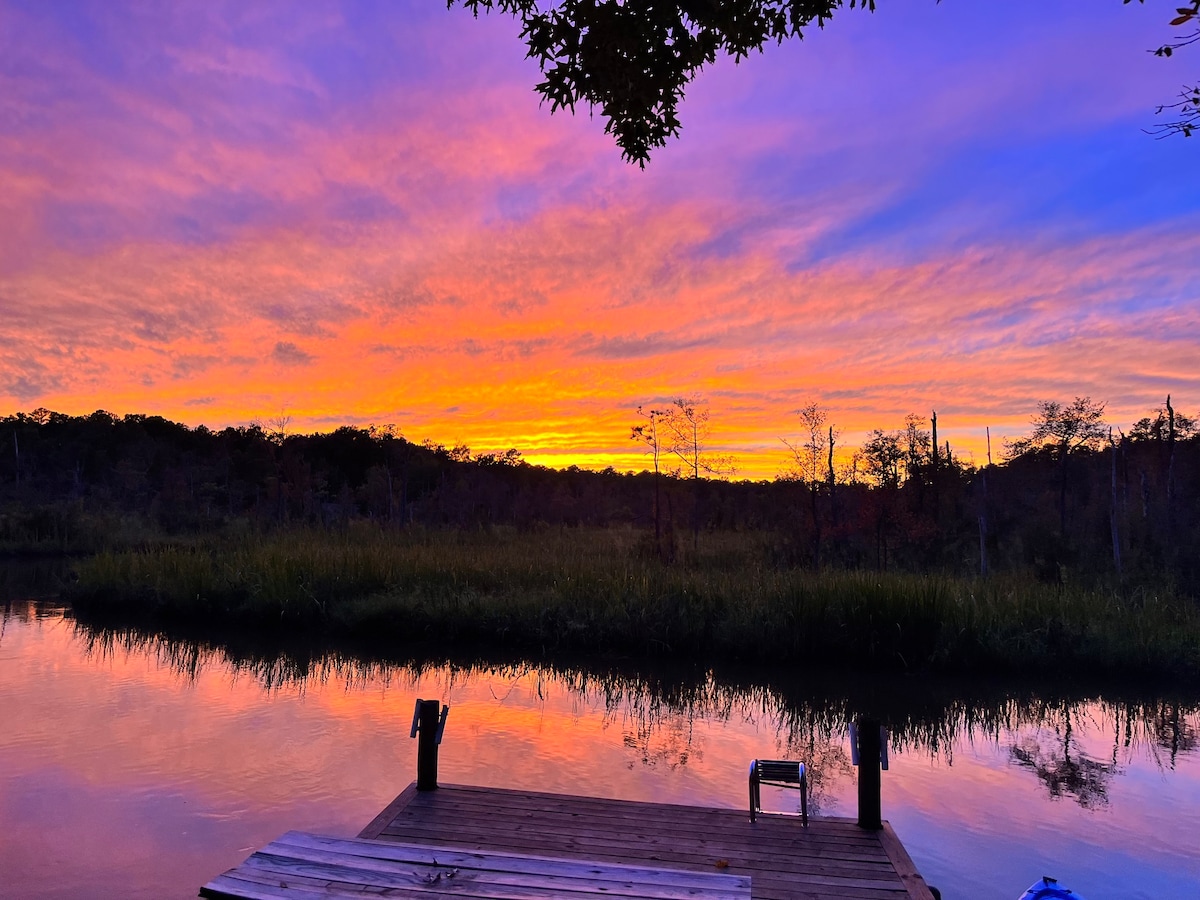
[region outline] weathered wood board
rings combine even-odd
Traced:
[[[751,824],[747,811],[637,802],[469,786],[444,785],[432,792],[418,792],[411,785],[359,834],[363,838],[484,851],[678,870],[684,872],[742,875],[751,878],[751,897],[766,900],[932,900],[932,894],[888,823],[881,832],[863,831],[850,819],[813,817],[806,829],[796,817],[763,815]]]
[[[380,896],[392,898],[484,898],[488,900],[594,900],[600,896],[620,900],[747,900],[751,897],[749,877],[673,869],[393,842],[338,838],[291,831],[250,856],[245,862],[212,880],[200,890],[203,897],[278,900]]]

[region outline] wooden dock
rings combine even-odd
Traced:
[[[413,783],[362,831],[359,838],[503,854],[514,854],[691,872],[749,876],[755,900],[932,900],[932,894],[888,823],[879,831],[862,831],[851,818],[813,817],[806,829],[796,817],[763,815],[751,824],[747,811],[625,801],[469,786],[442,785],[436,790],[418,792]]]
[[[427,900],[462,898],[493,900],[648,900],[935,900],[893,830],[880,816],[880,770],[886,767],[886,733],[877,721],[862,718],[851,731],[859,773],[859,820],[825,817],[800,818],[761,813],[751,822],[749,809],[724,809],[627,801],[471,786],[437,785],[437,755],[449,708],[436,700],[417,699],[411,733],[418,741],[417,778],[354,839],[289,832],[201,888],[202,898],[262,900],[357,900],[370,895]],[[758,782],[805,785],[803,764],[756,760],[749,774],[749,800],[756,804]]]

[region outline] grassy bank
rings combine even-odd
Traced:
[[[710,536],[693,559],[668,567],[642,551],[642,535],[632,530],[554,530],[543,532],[386,532],[364,527],[342,533],[307,531],[211,540],[136,552],[103,553],[82,562],[67,596],[80,611],[275,630],[318,630],[340,636],[392,641],[483,642],[536,651],[559,650],[777,662],[797,666],[827,664],[908,670],[995,671],[1032,668],[1200,677],[1200,610],[1193,601],[1167,592],[1058,588],[1012,579],[976,580],[865,573],[822,573],[767,567],[753,535]]]

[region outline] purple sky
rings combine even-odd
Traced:
[[[938,410],[942,433],[978,455],[985,424],[997,435],[1022,432],[1038,400],[1088,395],[1108,402],[1112,423],[1125,427],[1171,394],[1189,415],[1200,405],[1200,188],[1194,175],[1198,139],[1155,140],[1141,131],[1199,68],[1200,51],[1163,61],[1146,52],[1170,36],[1171,2],[1123,5],[1119,0],[884,0],[875,14],[843,9],[829,28],[735,65],[722,61],[692,84],[681,110],[683,137],[655,154],[645,172],[622,162],[600,119],[540,109],[515,22],[417,2],[241,3],[0,2],[0,407],[154,413],[213,427],[290,414],[295,429],[393,421],[406,435],[487,450],[516,446],[537,462],[642,467],[628,434],[635,407],[693,393],[710,400],[715,442],[740,457],[742,474],[768,477],[782,468],[780,436],[795,436],[797,407],[818,400],[853,441],[870,427],[899,427],[905,413]]]

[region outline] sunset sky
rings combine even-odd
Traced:
[[[695,393],[710,401],[714,448],[738,456],[742,477],[773,477],[784,465],[782,438],[798,436],[797,407],[819,401],[852,445],[870,428],[900,428],[906,413],[938,410],[940,431],[965,458],[981,459],[985,425],[997,439],[1024,431],[1038,401],[1086,395],[1108,402],[1109,421],[1124,428],[1171,395],[1184,413],[1200,411],[1200,138],[1153,139],[1154,109],[1200,75],[1200,47],[1164,61],[1146,52],[1169,38],[1173,2],[1154,0],[882,0],[877,14],[844,9],[825,31],[700,75],[681,108],[683,134],[642,169],[624,163],[599,117],[550,113],[531,89],[539,77],[510,18],[446,10],[441,2],[0,2],[0,415],[34,408],[155,414],[210,428],[290,416],[293,431],[393,422],[406,437],[489,450],[517,447],[530,462],[643,469],[647,459],[628,438],[636,408]]]

